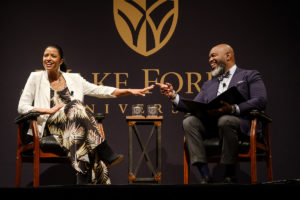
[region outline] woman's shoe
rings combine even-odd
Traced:
[[[100,160],[104,161],[108,166],[112,166],[116,164],[117,164],[123,160],[124,156],[122,154],[118,154],[114,153],[112,149],[110,147],[106,141],[105,141],[101,143],[97,148],[99,154]]]
[[[77,177],[76,184],[79,185],[89,184],[89,178],[88,173],[84,174],[77,172],[76,179]]]
[[[112,160],[107,162],[108,166],[110,167],[119,163],[124,159],[124,156],[121,154],[115,154],[114,159],[112,159]]]

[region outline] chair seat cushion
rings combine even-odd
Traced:
[[[207,139],[204,140],[204,144],[206,148],[213,148],[215,149],[220,148],[220,141],[218,137],[215,137]],[[250,144],[249,140],[239,140],[239,148],[249,148]]]
[[[52,135],[48,136],[45,136],[40,139],[40,147],[43,152],[48,153],[54,153],[61,156],[65,156],[67,155],[63,148],[60,145]],[[28,150],[28,151],[23,152],[23,154],[28,156],[32,156],[33,153],[32,150]],[[32,143],[32,138],[31,136],[31,141],[27,141],[27,145],[29,143]]]
[[[43,152],[48,152],[55,153],[59,155],[66,155],[66,153],[61,146],[56,140],[54,137],[55,136],[49,135],[51,136],[45,136],[41,138],[40,143],[40,148],[41,148]]]

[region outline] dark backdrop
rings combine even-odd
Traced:
[[[203,76],[200,85],[208,78],[206,74],[209,70],[208,55],[210,48],[219,43],[228,43],[235,49],[238,67],[259,70],[262,74],[267,88],[269,102],[267,110],[273,119],[271,134],[274,176],[275,180],[300,178],[299,142],[300,138],[298,126],[299,99],[299,23],[296,5],[290,1],[213,1],[179,0],[179,17],[175,31],[166,45],[155,54],[145,57],[133,51],[122,40],[115,26],[113,14],[113,1],[74,1],[62,0],[57,1],[2,1],[0,8],[0,51],[2,75],[0,79],[1,95],[1,111],[0,187],[12,187],[14,182],[16,147],[16,126],[13,121],[17,116],[17,107],[20,93],[31,71],[42,68],[42,58],[43,48],[49,43],[56,43],[63,47],[67,65],[75,72],[79,72],[89,81],[94,82],[94,73],[99,73],[99,80],[105,72],[113,74],[102,82],[106,85],[116,86],[114,73],[128,73],[128,78],[121,74],[121,79],[127,81],[126,87],[141,88],[145,86],[145,75],[143,69],[158,69],[161,74],[151,71],[149,80],[154,80],[169,72],[177,72],[183,79],[183,87],[180,94],[192,99],[198,91],[192,86],[193,94],[187,94],[187,79],[186,72],[198,72]],[[115,151],[123,153],[125,157],[124,161],[110,170],[112,184],[127,184],[128,170],[128,129],[125,116],[131,114],[130,105],[137,103],[149,104],[154,103],[161,104],[164,118],[162,128],[163,184],[183,184],[183,149],[182,114],[172,114],[169,101],[161,96],[157,88],[147,97],[126,97],[119,99],[98,99],[87,97],[84,102],[94,107],[95,112],[106,112],[105,104],[109,104],[109,112],[106,116],[104,127],[108,140]],[[41,167],[41,184],[74,184],[74,177],[69,166],[44,163]],[[25,164],[23,167],[22,186],[32,184],[32,164]],[[239,172],[240,182],[249,182],[249,163],[242,163]],[[259,163],[259,181],[265,181],[265,163]],[[209,165],[216,176],[220,175],[222,170],[218,164]],[[191,183],[197,183],[200,179],[198,172],[193,168]],[[178,80],[174,74],[165,79],[178,85]],[[119,104],[129,104],[124,114],[120,110]],[[149,148],[152,158],[155,152],[153,143]],[[147,174],[146,166],[142,166],[141,173]]]

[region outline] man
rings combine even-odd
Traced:
[[[221,102],[222,107],[208,111],[206,117],[199,118],[194,115],[190,115],[183,120],[183,127],[190,156],[191,164],[198,168],[202,177],[201,183],[212,183],[212,178],[207,163],[205,148],[203,144],[204,139],[215,136],[219,136],[222,149],[220,163],[225,165],[225,170],[224,183],[231,183],[236,181],[236,164],[238,153],[238,138],[243,134],[250,136],[250,121],[242,117],[249,111],[253,109],[264,110],[267,103],[267,96],[265,86],[261,77],[260,73],[254,70],[247,70],[238,68],[235,62],[235,57],[233,49],[227,44],[219,44],[211,49],[209,56],[209,63],[212,68],[211,74],[213,78],[205,82],[202,86],[201,90],[193,100],[206,104],[231,87],[236,86],[238,90],[247,101],[238,104],[230,105],[226,102]],[[164,84],[156,83],[160,88],[162,94],[172,100],[175,109],[183,112],[192,113],[182,101],[181,97],[175,93],[172,84],[168,83]]]

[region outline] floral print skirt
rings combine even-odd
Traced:
[[[67,153],[72,162],[72,166],[77,172],[82,174],[91,173],[92,184],[110,184],[110,180],[107,167],[104,162],[99,159],[96,147],[102,143],[104,139],[101,135],[96,121],[92,113],[85,106],[80,100],[72,100],[67,86],[64,90],[58,91],[51,89],[50,93],[51,95],[51,107],[52,107],[59,103],[64,103],[66,105],[48,118],[46,126],[46,134],[50,134],[54,136],[57,141]]]

